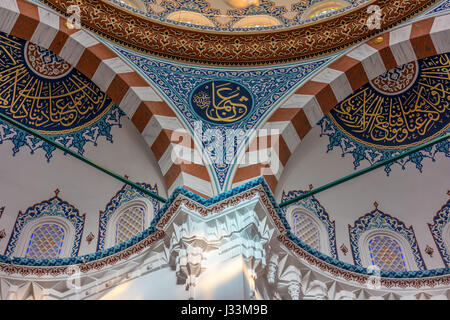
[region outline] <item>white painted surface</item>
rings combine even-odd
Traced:
[[[383,167],[315,195],[322,205],[330,215],[330,219],[336,221],[336,234],[339,259],[354,264],[351,252],[344,256],[339,248],[343,242],[350,251],[348,224],[354,225],[355,220],[375,209],[373,203],[378,201],[380,210],[401,220],[408,227],[412,225],[425,263],[428,269],[445,267],[443,263],[428,226],[437,212],[448,200],[447,191],[450,187],[450,161],[442,154],[437,154],[435,163],[430,159],[423,159],[424,167],[421,174],[416,168],[414,164],[409,163],[403,171],[399,165],[394,165],[388,177]],[[339,147],[326,153],[329,140],[327,136],[320,137],[320,127],[316,125],[303,140],[285,167],[275,193],[276,199],[280,202],[283,189],[286,193],[291,190],[309,190],[310,183],[316,188],[354,172],[353,165],[353,158],[350,154],[342,158]],[[433,258],[424,252],[427,245],[434,249]],[[363,161],[358,170],[369,165]]]

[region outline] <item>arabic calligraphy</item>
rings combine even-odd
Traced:
[[[203,119],[214,124],[231,124],[242,120],[249,114],[253,106],[253,99],[249,91],[241,85],[230,81],[209,81],[197,87],[193,92],[191,100],[191,105],[196,113]]]
[[[450,126],[450,57],[447,53],[419,60],[417,80],[410,84],[412,67],[402,66],[389,72],[398,74],[398,82],[404,76],[408,81],[408,87],[399,84],[397,94],[393,94],[393,86],[383,95],[380,90],[381,86],[374,88],[373,82],[366,85],[359,89],[350,97],[338,104],[330,113],[330,117],[343,132],[359,142],[374,147],[389,149],[399,149],[411,147],[429,140],[447,130]],[[391,76],[384,74],[377,84],[388,83],[384,80]]]
[[[47,50],[17,38],[0,33],[0,112],[43,134],[65,134],[81,130],[96,122],[109,111],[113,104],[111,100],[91,81],[63,60]]]

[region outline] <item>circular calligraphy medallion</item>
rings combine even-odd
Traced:
[[[75,68],[49,51],[21,39],[0,33],[0,73],[2,77],[0,84],[0,113],[12,118],[40,133],[50,135],[59,135],[73,133],[87,128],[103,118],[113,106],[112,100],[94,83]]]
[[[330,118],[345,135],[360,143],[374,148],[398,150],[412,147],[428,141],[440,135],[450,128],[450,94],[447,89],[450,85],[450,76],[448,72],[450,65],[450,55],[444,54],[430,57],[395,68],[357,90],[350,96],[334,107],[329,114]]]
[[[249,90],[240,84],[231,81],[217,80],[204,82],[195,88],[190,97],[190,103],[193,110],[200,118],[210,123],[218,125],[231,125],[243,121],[252,112],[254,100]]]
[[[419,72],[417,61],[415,61],[394,68],[390,70],[370,81],[370,83],[375,90],[382,94],[387,95],[395,95],[400,94],[406,91],[414,84]]]
[[[24,54],[26,62],[29,68],[35,73],[39,76],[48,79],[59,79],[69,74],[73,67],[71,65],[55,54],[47,50],[29,42],[26,42],[24,49]]]

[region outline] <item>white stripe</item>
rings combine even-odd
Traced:
[[[407,26],[390,31],[389,45],[390,44],[391,51],[396,61],[399,66],[409,62],[417,60],[415,53],[413,49],[410,41],[410,37],[412,25],[407,25]]]
[[[281,134],[291,153],[293,153],[300,142],[301,140],[296,131],[294,127],[290,121],[284,121],[282,122],[268,122],[264,125],[263,129],[273,130],[271,131],[276,130]]]
[[[334,94],[339,102],[341,101],[353,92],[349,83],[347,77],[345,73],[341,71],[329,68],[326,68],[317,75],[311,80],[324,83],[329,83],[331,87]]]
[[[184,185],[189,187],[194,190],[199,192],[209,197],[213,196],[211,185],[211,183],[194,176],[187,173],[182,172],[177,178],[174,182],[169,188],[168,193],[172,193],[174,189],[178,186],[180,186]]]
[[[100,42],[83,30],[80,30],[69,37],[63,47],[60,53],[61,57],[74,66],[76,66],[84,51],[88,47],[95,45]]]
[[[362,64],[367,76],[369,80],[371,80],[386,72],[387,71],[383,61],[378,51],[374,48],[366,44],[364,44],[349,52],[347,55],[352,58],[359,60]]]
[[[158,102],[163,101],[159,96],[154,89],[149,86],[145,86],[147,87],[132,87],[138,97],[143,101],[153,101]]]
[[[9,34],[15,25],[16,22],[20,14],[20,11],[17,4],[16,0],[0,0],[0,7],[3,8],[0,12],[0,30],[5,33]]]
[[[159,135],[162,129],[161,126],[155,117],[153,116],[147,124],[142,133],[142,135],[149,146],[151,147]]]
[[[183,163],[188,164],[194,164],[203,165],[202,159],[200,154],[197,150],[180,145],[171,143],[164,153],[161,158],[158,162],[161,169],[163,175],[165,175],[170,168],[174,164],[179,164]]]
[[[109,87],[116,74],[127,73],[134,71],[118,57],[110,59],[103,60],[98,67],[94,75],[93,76],[92,81],[98,85],[101,90],[105,92]]]
[[[432,27],[430,31],[430,35],[434,46],[438,54],[439,53],[443,53],[450,52],[450,14],[447,15],[436,17],[433,23]]]
[[[120,103],[119,106],[128,116],[131,119],[142,101],[136,92],[135,88],[131,87],[130,87]]]
[[[163,129],[173,130],[185,130],[182,126],[178,119],[176,117],[172,117],[157,115],[153,115],[153,116],[160,124]]]
[[[59,23],[60,21],[59,16],[51,12],[40,7],[38,7],[38,12],[40,21],[30,41],[40,46],[48,49],[50,46],[59,30]]]

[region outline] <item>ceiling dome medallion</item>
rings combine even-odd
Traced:
[[[244,8],[248,7],[252,5],[258,6],[260,3],[260,1],[258,0],[223,0],[231,6],[237,8]]]

